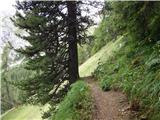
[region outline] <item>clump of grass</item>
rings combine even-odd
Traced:
[[[53,114],[52,120],[91,120],[92,103],[92,99],[91,99],[89,87],[87,86],[85,82],[81,81],[77,81],[77,82],[73,84],[71,89],[65,97],[63,101],[58,105],[58,108],[54,115]]]

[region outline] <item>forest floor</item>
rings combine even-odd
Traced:
[[[126,97],[122,92],[118,91],[110,90],[105,92],[99,87],[98,82],[96,82],[93,78],[89,77],[85,78],[85,79],[90,87],[91,88],[91,92],[93,100],[94,107],[93,112],[93,120],[136,120],[135,115],[137,113],[130,110],[130,106],[128,101]]]

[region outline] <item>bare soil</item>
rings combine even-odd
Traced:
[[[126,97],[122,92],[118,91],[111,90],[106,92],[102,91],[102,90],[99,86],[97,82],[95,82],[93,78],[88,77],[87,79],[86,77],[87,82],[89,85],[91,89],[91,93],[93,98],[94,107],[93,112],[93,116],[92,120],[136,120],[133,115],[133,113],[129,110],[130,106]]]

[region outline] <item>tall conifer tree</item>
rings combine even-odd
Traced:
[[[30,45],[23,48],[17,50],[25,55],[27,60],[27,64],[26,69],[36,71],[35,77],[30,77],[25,80],[20,80],[17,85],[22,89],[26,91],[26,96],[27,100],[44,104],[50,101],[59,101],[66,92],[72,83],[76,81],[79,77],[78,70],[78,62],[77,43],[83,43],[87,38],[86,31],[88,27],[92,25],[92,21],[88,15],[82,15],[82,4],[85,4],[80,1],[25,1],[21,2],[17,2],[16,6],[17,10],[16,15],[12,19],[15,25],[26,32],[26,34],[18,34],[18,36],[29,42]]]

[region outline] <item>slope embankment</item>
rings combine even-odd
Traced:
[[[89,76],[93,73],[96,68],[97,68],[98,64],[98,63],[102,62],[100,63],[105,63],[114,53],[114,52],[119,50],[120,49],[122,44],[123,44],[123,36],[119,37],[116,41],[112,41],[110,42],[106,45],[99,51],[94,55],[91,57],[79,67],[80,76],[82,77]]]

